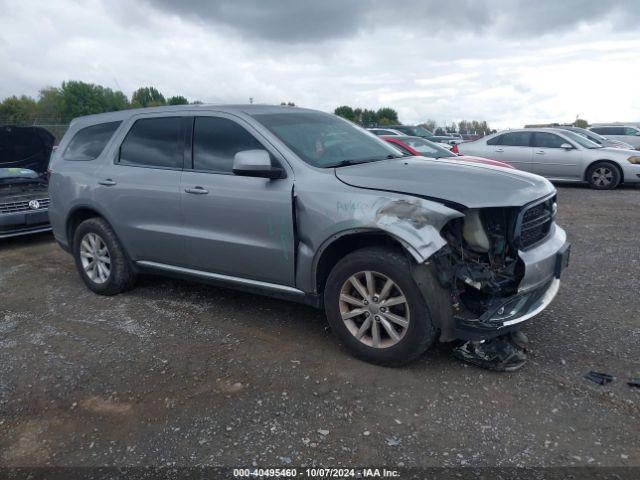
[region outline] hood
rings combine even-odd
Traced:
[[[551,183],[540,176],[513,169],[465,162],[460,160],[434,160],[421,157],[407,157],[400,159],[378,161],[334,169],[338,179],[351,186],[370,189],[398,192],[438,200],[471,208],[521,206],[552,193],[556,190]]]
[[[455,159],[473,163],[477,163],[496,166],[503,167],[503,168],[516,169],[511,164],[504,162],[480,157],[465,155],[460,155],[457,157],[452,157],[450,158]]]
[[[53,147],[54,141],[54,136],[44,128],[38,127],[0,126],[0,168],[12,168],[29,169],[41,174],[46,172]]]

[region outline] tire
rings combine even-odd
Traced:
[[[335,265],[328,277],[324,292],[324,302],[327,319],[334,333],[353,355],[368,362],[380,365],[397,366],[411,362],[425,352],[435,341],[436,333],[428,305],[411,273],[412,269],[411,261],[401,252],[387,248],[374,247],[358,250],[346,256]],[[354,276],[371,301],[367,301],[351,280]],[[403,297],[407,302],[382,307],[392,298],[394,303]],[[371,278],[375,294],[375,299],[367,285]],[[388,279],[394,284],[389,291],[384,293]],[[397,339],[390,336],[389,325],[393,328]],[[408,320],[406,327],[396,322],[402,319]],[[378,335],[373,332],[377,327]],[[361,339],[356,337],[362,333]]]
[[[590,166],[587,172],[587,180],[591,188],[602,190],[614,189],[621,183],[621,173],[617,165],[611,162],[605,161],[600,161]]]
[[[73,245],[73,253],[77,269],[82,279],[89,289],[100,295],[114,295],[125,291],[132,287],[135,282],[136,276],[127,257],[113,230],[104,219],[96,217],[83,221],[77,228],[74,234]]]

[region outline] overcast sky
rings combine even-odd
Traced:
[[[179,94],[208,103],[246,103],[251,96],[257,104],[294,101],[297,105],[329,111],[342,104],[373,108],[388,106],[398,110],[402,123],[417,123],[431,118],[442,123],[467,119],[485,119],[494,127],[519,127],[526,123],[575,120],[576,114],[592,122],[640,120],[640,1],[568,0],[383,0],[228,0],[174,1],[170,0],[0,1],[0,97],[25,94],[35,96],[42,86],[58,86],[62,80],[77,79],[119,89],[129,95],[139,86],[154,85],[166,96]]]

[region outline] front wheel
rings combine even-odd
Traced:
[[[400,365],[410,362],[426,351],[435,340],[436,332],[425,300],[411,273],[411,262],[400,252],[383,248],[367,248],[350,253],[335,266],[328,277],[324,293],[324,300],[327,317],[333,331],[354,355],[372,363],[386,365]]]
[[[619,169],[614,163],[603,161],[594,164],[588,169],[587,176],[587,180],[592,188],[601,190],[614,189],[620,184],[621,176]]]

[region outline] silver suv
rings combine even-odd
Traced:
[[[50,166],[50,217],[56,239],[63,248],[73,254],[80,275],[88,287],[98,294],[113,295],[132,287],[138,273],[173,275],[301,302],[325,309],[333,331],[357,356],[379,364],[402,364],[417,357],[436,341],[491,339],[513,331],[547,306],[558,292],[560,274],[569,259],[565,232],[555,224],[556,192],[551,183],[539,176],[497,167],[421,157],[406,157],[381,139],[334,115],[293,107],[189,105],[107,113],[75,119],[54,155]]]

